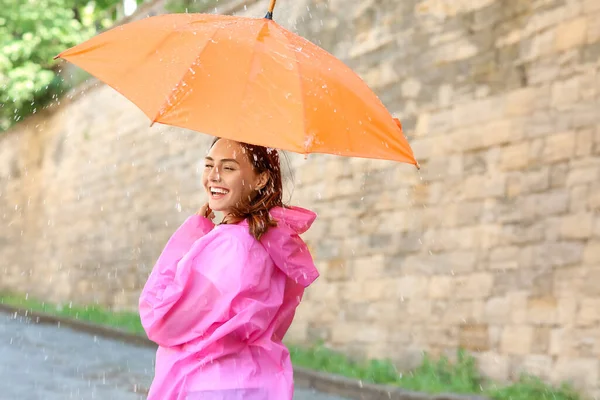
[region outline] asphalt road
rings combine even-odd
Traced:
[[[139,388],[149,388],[153,373],[154,350],[130,345],[54,326],[33,324],[28,319],[0,313],[0,400],[65,400],[69,399],[140,400],[146,398]],[[293,400],[347,400],[342,398],[302,389],[297,389]]]

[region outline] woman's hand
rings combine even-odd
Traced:
[[[212,220],[215,218],[215,214],[214,213],[210,208],[208,203],[205,203],[197,212],[196,214],[198,215],[209,219]]]

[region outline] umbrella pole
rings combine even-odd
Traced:
[[[272,20],[273,18],[273,12],[275,7],[276,1],[277,0],[271,0],[267,14],[266,13],[265,18]]]

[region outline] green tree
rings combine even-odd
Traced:
[[[168,12],[177,13],[192,13],[205,12],[209,11],[218,4],[218,0],[169,0],[166,4],[165,8]]]
[[[58,74],[57,64],[52,58],[63,50],[88,38],[111,25],[118,16],[117,6],[123,4],[121,0],[4,0],[0,12],[0,131],[5,130],[26,116],[36,112],[53,100],[59,97],[66,89],[66,85]]]

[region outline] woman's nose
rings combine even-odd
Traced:
[[[217,167],[214,167],[211,171],[209,175],[209,180],[215,182],[221,181],[220,180],[220,173]]]

